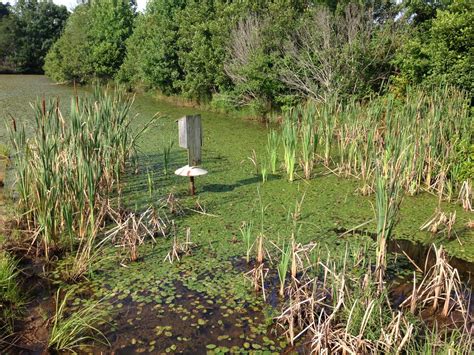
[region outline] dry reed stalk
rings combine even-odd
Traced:
[[[264,237],[261,233],[257,239],[257,253],[256,260],[258,265],[262,264],[264,259],[265,250],[264,249]]]
[[[309,276],[315,271],[308,268],[301,267],[297,277],[288,287],[286,294],[287,298],[280,315],[276,317],[277,325],[282,328],[291,345],[303,337],[310,338],[311,353],[326,354],[360,354],[399,353],[404,351],[407,344],[411,341],[414,327],[401,312],[393,312],[383,295],[378,296],[377,289],[370,274],[361,276],[351,276],[351,270],[361,263],[361,252],[350,253],[347,249],[345,257],[342,263],[330,262],[325,263],[319,262],[319,277]],[[299,256],[299,260],[305,260],[306,251],[315,248],[306,246],[297,246],[295,255]],[[380,324],[382,317],[391,317],[384,320],[385,324]],[[379,334],[374,338],[374,329]],[[355,296],[362,289],[367,290]]]
[[[423,231],[424,230],[429,231],[433,234],[439,233],[441,231],[445,230],[448,240],[451,236],[451,233],[453,229],[454,225],[456,221],[456,211],[448,213],[443,212],[437,209],[433,216],[419,228]]]
[[[426,271],[425,276],[409,297],[399,307],[406,307],[409,303],[411,311],[416,308],[423,310],[430,306],[433,311],[438,311],[439,304],[443,304],[441,311],[441,316],[447,317],[454,311],[458,312],[463,316],[466,321],[471,318],[468,311],[468,301],[465,295],[465,288],[462,283],[457,269],[453,268],[448,262],[446,254],[442,246],[438,248],[434,244],[432,247],[435,254],[436,262],[430,269]],[[416,307],[412,304],[415,303]]]
[[[130,261],[135,261],[139,259],[138,247],[144,243],[146,236],[156,242],[155,235],[159,234],[165,236],[169,227],[169,222],[165,214],[161,214],[152,206],[142,213],[133,213],[125,214],[117,212],[109,207],[109,214],[116,224],[114,228],[110,229],[106,234],[106,238],[111,239],[116,245],[128,253]]]
[[[195,245],[191,240],[191,230],[188,226],[186,229],[186,237],[184,242],[180,241],[175,231],[174,233],[172,247],[171,249],[164,259],[164,261],[168,261],[172,264],[176,259],[179,263],[181,257],[184,256],[190,255]]]
[[[269,270],[268,268],[265,268],[263,261],[251,270],[244,274],[244,278],[245,277],[250,281],[254,288],[255,292],[262,291],[262,295],[265,302],[266,301],[265,280]]]
[[[464,209],[464,210],[469,211],[474,211],[472,202],[473,200],[473,196],[472,185],[471,181],[467,180],[466,180],[462,183],[458,198],[461,202]]]

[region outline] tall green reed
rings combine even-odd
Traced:
[[[376,198],[377,241],[376,252],[376,276],[380,291],[383,290],[384,277],[387,265],[386,261],[387,245],[393,233],[393,229],[398,221],[400,205],[403,198],[403,193],[401,181],[398,177],[403,173],[404,167],[405,151],[401,151],[402,143],[398,142],[392,147],[388,147],[381,153],[382,157],[377,161],[375,194]]]
[[[365,195],[375,191],[375,174],[377,155],[381,146],[392,140],[398,140],[401,135],[407,137],[406,160],[405,168],[400,178],[404,190],[412,195],[424,191],[428,191],[442,198],[450,198],[460,190],[465,179],[458,172],[463,170],[459,157],[459,145],[463,142],[471,142],[474,136],[468,95],[451,87],[439,86],[428,90],[414,87],[409,89],[406,96],[402,98],[389,94],[362,102],[350,100],[343,103],[333,98],[324,103],[309,102],[292,110],[283,123],[283,136],[288,135],[289,129],[287,121],[299,124],[299,137],[297,145],[301,147],[303,170],[310,171],[310,158],[305,159],[310,153],[309,127],[305,126],[306,117],[313,117],[311,124],[314,132],[318,138],[314,145],[316,156],[320,156],[324,164],[333,172],[347,176],[359,178],[361,182],[360,192]]]
[[[296,124],[293,120],[292,114],[290,112],[285,118],[283,125],[282,134],[282,139],[284,151],[284,161],[288,179],[290,182],[294,180],[294,176],[296,161],[297,135],[297,129]]]
[[[278,133],[274,130],[273,129],[268,133],[267,142],[267,153],[268,155],[271,172],[273,174],[275,174],[277,170],[278,160],[278,150],[280,142],[280,137]]]
[[[24,127],[15,121],[10,131],[10,136],[15,152],[13,158],[18,178],[17,188],[20,196],[18,203],[22,220],[32,232],[34,244],[44,251],[47,260],[55,250],[78,245],[79,255],[78,262],[86,262],[91,253],[95,239],[101,228],[112,193],[118,190],[121,175],[129,163],[134,161],[137,140],[149,125],[145,125],[136,130],[132,129],[133,116],[129,113],[134,100],[119,90],[105,91],[97,87],[90,97],[77,97],[72,99],[69,117],[63,117],[57,102],[42,100],[33,105],[34,111],[34,134],[27,139]]]
[[[281,251],[281,258],[277,268],[280,284],[280,288],[279,292],[280,296],[283,296],[285,287],[286,278],[288,271],[290,263],[290,261],[292,253],[292,243],[288,243],[288,244],[285,248],[285,246],[284,242]]]
[[[250,254],[253,247],[255,241],[253,239],[253,222],[243,222],[240,228],[242,239],[246,247],[246,260],[248,264],[250,261]]]
[[[52,319],[52,326],[48,341],[48,348],[60,351],[66,351],[74,353],[77,348],[89,341],[96,341],[108,345],[109,343],[105,335],[98,329],[98,325],[106,320],[108,313],[103,307],[100,307],[101,301],[93,302],[81,307],[76,311],[68,314],[67,309],[67,305],[72,295],[72,291],[66,292],[60,300],[61,289],[58,289],[56,296],[56,305],[55,314]]]

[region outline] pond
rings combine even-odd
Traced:
[[[172,264],[164,260],[171,247],[172,239],[158,240],[156,244],[148,243],[140,249],[140,261],[119,266],[115,258],[116,248],[107,248],[98,269],[89,280],[67,288],[74,290],[71,310],[93,299],[107,298],[106,306],[112,315],[102,329],[117,353],[189,352],[253,350],[275,352],[292,351],[285,339],[271,323],[276,310],[253,293],[243,275],[247,267],[240,262],[246,251],[239,234],[242,222],[250,222],[277,246],[290,237],[292,229],[291,216],[297,208],[299,215],[299,230],[296,237],[299,243],[318,242],[334,255],[343,254],[346,244],[368,241],[375,230],[374,213],[374,197],[357,194],[358,180],[336,177],[321,166],[310,182],[299,176],[290,184],[284,174],[271,175],[264,184],[252,160],[260,161],[266,156],[267,127],[259,122],[241,119],[228,114],[205,111],[191,107],[178,107],[157,99],[151,94],[137,94],[134,107],[137,126],[146,122],[157,113],[161,117],[144,134],[139,144],[139,171],[125,176],[124,195],[125,207],[131,210],[145,211],[148,206],[172,195],[181,213],[175,215],[177,234],[184,235],[189,227],[192,241],[196,246],[191,255]],[[456,211],[455,238],[448,240],[442,235],[435,236],[419,230],[439,206],[437,198],[426,193],[404,198],[400,220],[395,230],[396,239],[406,240],[399,244],[418,262],[422,264],[426,249],[416,258],[410,251],[420,254],[420,247],[406,241],[425,244],[442,243],[450,255],[455,256],[467,275],[473,270],[470,264],[462,261],[474,262],[474,232],[466,226],[473,216],[454,203],[441,203],[442,211]],[[42,97],[58,99],[63,110],[67,111],[73,88],[54,84],[44,76],[0,75],[0,111],[8,124],[11,115],[26,124],[32,116],[28,103]],[[196,179],[197,193],[195,197],[187,196],[188,182],[186,178],[175,176],[172,171],[188,163],[186,152],[178,146],[177,118],[191,114],[201,114],[203,130],[202,165],[209,173]],[[53,279],[46,293],[44,288],[32,290],[46,299],[31,303],[31,322],[40,326],[45,314],[53,312],[51,292],[62,283]],[[41,352],[44,347],[44,334],[35,334],[32,329],[22,347],[29,352]],[[171,146],[169,166],[165,175],[164,149]],[[0,128],[0,143],[8,144],[7,132],[2,124]]]

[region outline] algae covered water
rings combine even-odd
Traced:
[[[170,238],[158,239],[156,244],[148,243],[140,248],[140,261],[118,266],[114,257],[118,249],[111,246],[104,251],[100,265],[89,279],[76,285],[62,285],[58,277],[52,284],[73,290],[70,312],[94,299],[107,299],[101,306],[109,309],[110,317],[101,327],[116,352],[145,352],[262,351],[277,352],[291,349],[284,338],[271,323],[276,310],[252,292],[238,265],[245,251],[240,235],[243,222],[251,223],[272,242],[279,245],[291,235],[293,215],[298,214],[299,227],[297,237],[299,243],[318,242],[334,256],[342,254],[348,245],[366,243],[375,229],[373,196],[362,196],[357,193],[358,181],[335,176],[322,167],[316,168],[316,176],[309,181],[303,180],[301,171],[290,184],[283,174],[270,175],[264,184],[259,170],[260,162],[266,156],[267,127],[259,122],[246,120],[227,114],[203,111],[190,107],[179,107],[157,100],[150,94],[138,94],[134,106],[136,127],[158,114],[160,118],[146,132],[139,143],[139,171],[128,173],[123,182],[124,208],[130,211],[145,211],[150,204],[167,202],[176,227],[175,233],[183,237],[188,229],[194,248],[190,256],[172,264],[165,260],[172,243]],[[447,240],[442,236],[420,231],[420,227],[433,213],[438,205],[437,198],[427,193],[404,199],[399,223],[395,231],[395,237],[423,243],[442,242],[450,254],[466,261],[474,261],[474,232],[465,226],[473,216],[454,204],[442,203],[443,211],[456,211],[455,238]],[[0,108],[7,125],[11,116],[26,122],[33,117],[29,102],[42,97],[58,99],[62,108],[67,111],[73,87],[55,85],[43,76],[0,76]],[[201,114],[204,132],[202,165],[210,174],[197,178],[197,197],[189,197],[187,191],[187,179],[174,175],[173,171],[187,163],[186,152],[178,146],[177,118],[190,114]],[[43,339],[31,337],[25,348],[35,352],[44,348]],[[0,130],[0,143],[8,145],[7,132],[2,126]],[[42,318],[41,312],[51,312],[50,307],[45,310],[36,309],[32,317]],[[410,265],[401,254],[400,265]],[[170,151],[168,163],[164,157],[166,148]]]

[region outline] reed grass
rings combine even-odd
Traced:
[[[279,292],[280,296],[284,296],[284,293],[286,278],[288,271],[290,263],[290,259],[292,254],[292,244],[288,244],[285,248],[285,244],[284,243],[281,249],[281,258],[277,268],[280,284],[280,288]]]
[[[276,174],[278,165],[278,152],[280,141],[280,136],[276,131],[272,129],[269,133],[267,139],[267,151],[271,172],[272,174]]]
[[[137,261],[139,257],[139,246],[144,244],[146,237],[156,242],[155,235],[165,236],[169,228],[170,223],[165,213],[161,213],[162,208],[158,209],[151,205],[147,210],[142,213],[131,212],[125,215],[116,212],[112,217],[115,223],[114,227],[107,231],[106,237],[112,240],[117,247],[121,248],[127,259],[132,262]]]
[[[288,178],[291,183],[294,179],[295,167],[296,163],[296,159],[297,139],[298,141],[296,124],[293,120],[293,115],[290,111],[290,113],[286,115],[283,125],[282,134],[282,139],[284,151],[284,162]]]
[[[56,307],[48,342],[48,347],[57,351],[66,351],[74,353],[77,348],[86,343],[96,341],[108,345],[109,343],[103,332],[98,329],[98,324],[103,323],[106,319],[108,315],[107,311],[101,305],[102,301],[92,302],[71,313],[67,312],[67,304],[73,292],[69,291],[65,293],[61,300],[62,289],[58,289],[56,296]]]
[[[284,330],[289,340],[293,344],[299,339],[304,337],[310,340],[310,352],[315,353],[362,353],[366,354],[385,353],[391,353],[403,348],[412,337],[413,331],[413,326],[401,312],[393,311],[384,294],[377,293],[377,285],[372,281],[372,277],[360,277],[353,271],[359,268],[361,260],[346,252],[340,263],[328,257],[326,261],[321,261],[309,268],[301,268],[297,279],[288,287],[287,298],[281,314],[276,318],[277,322]],[[314,250],[314,246],[307,247],[303,246],[299,248],[299,260],[307,260],[304,254]]]
[[[338,98],[331,98],[324,102],[315,103],[310,101],[294,108],[285,114],[281,135],[284,147],[285,166],[289,176],[291,171],[291,162],[293,151],[298,147],[305,178],[311,177],[312,166],[319,160],[331,171],[340,175],[361,179],[360,193],[366,195],[375,191],[376,180],[375,175],[378,154],[384,147],[402,144],[401,150],[405,150],[406,167],[399,178],[403,189],[412,195],[425,191],[435,194],[443,199],[450,199],[462,190],[461,200],[465,209],[472,209],[472,188],[465,183],[465,161],[459,158],[458,146],[463,142],[472,142],[474,133],[469,105],[469,95],[451,87],[441,86],[428,89],[412,87],[403,99],[390,94],[361,103],[353,100],[342,103]]]
[[[0,335],[7,337],[14,332],[15,320],[22,314],[25,303],[24,296],[20,288],[18,263],[5,251],[0,251]]]
[[[410,306],[411,311],[415,313],[415,310],[422,311],[427,308],[431,308],[433,312],[438,312],[441,316],[446,317],[450,316],[454,312],[458,312],[464,320],[464,325],[467,327],[470,321],[469,308],[469,294],[461,281],[458,271],[449,264],[447,256],[442,246],[440,248],[433,245],[432,250],[435,256],[436,263],[424,272],[423,278],[420,283],[414,285],[412,294],[401,304],[401,308]]]
[[[186,236],[184,242],[179,238],[175,231],[174,235],[171,249],[163,261],[169,261],[171,264],[175,261],[180,261],[183,256],[190,255],[195,245],[191,240],[191,230],[188,226],[186,229]]]
[[[310,123],[306,123],[302,125],[301,133],[302,131],[301,144],[301,163],[305,179],[310,179],[312,174],[314,159],[315,161],[315,144],[318,144],[315,141],[315,136],[313,132],[313,128]]]
[[[34,135],[27,139],[24,126],[15,120],[10,130],[10,136],[14,150],[13,158],[17,175],[16,187],[20,195],[18,203],[22,221],[32,232],[32,243],[42,249],[47,260],[55,251],[67,248],[78,248],[78,263],[85,264],[93,249],[96,237],[101,230],[112,194],[119,190],[121,176],[128,164],[135,165],[136,141],[152,121],[136,130],[132,129],[133,117],[130,112],[134,100],[119,90],[103,90],[97,87],[91,97],[77,97],[72,99],[69,117],[63,117],[57,102],[42,100],[33,105],[34,113]]]
[[[383,285],[386,267],[386,263],[387,245],[392,235],[393,229],[398,221],[400,207],[403,197],[403,193],[401,183],[399,176],[403,174],[405,154],[396,148],[401,147],[398,143],[393,150],[386,149],[382,154],[381,159],[377,161],[376,176],[376,185],[375,189],[376,199],[377,242],[376,255],[376,269],[377,279],[379,283],[379,291],[383,291]]]
[[[253,239],[253,222],[247,222],[243,221],[241,226],[240,229],[241,236],[246,248],[246,262],[249,263],[250,261],[250,257],[251,251],[255,242]]]
[[[169,169],[170,161],[171,151],[173,147],[174,143],[171,139],[163,149],[163,170],[165,175],[167,175],[169,173]]]
[[[262,183],[264,183],[267,181],[268,177],[268,164],[266,160],[264,159],[261,161],[260,172],[262,179]]]

